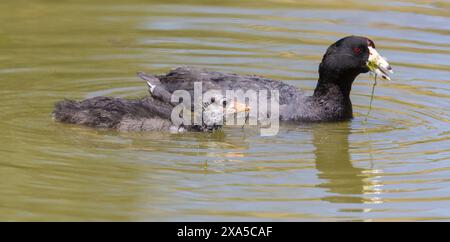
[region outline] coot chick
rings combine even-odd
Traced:
[[[353,36],[348,36],[337,41],[328,48],[319,66],[319,79],[313,95],[309,96],[294,86],[275,80],[253,75],[245,75],[229,74],[190,67],[179,67],[164,75],[158,76],[162,87],[170,92],[177,90],[188,90],[193,96],[194,82],[202,82],[203,92],[213,89],[228,90],[270,90],[278,90],[280,95],[280,119],[284,121],[312,122],[327,121],[339,121],[351,119],[353,115],[350,93],[353,81],[361,73],[373,72],[383,78],[390,80],[389,74],[392,73],[392,68],[385,59],[378,54],[373,41],[365,37]]]
[[[65,123],[76,124],[99,128],[105,128],[116,129],[124,131],[168,131],[180,133],[186,131],[212,131],[218,129],[223,125],[222,121],[225,115],[248,111],[245,105],[236,102],[234,105],[226,105],[226,99],[220,96],[211,98],[203,103],[202,114],[202,125],[174,125],[171,120],[171,115],[175,104],[170,101],[171,94],[161,87],[158,86],[159,80],[151,76],[147,76],[146,80],[149,87],[150,96],[139,99],[132,100],[112,97],[96,97],[87,99],[82,101],[66,100],[56,103],[55,108],[52,114],[54,120]],[[169,96],[161,96],[162,93]]]

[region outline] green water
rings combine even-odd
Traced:
[[[251,221],[259,220],[332,221],[450,220],[450,5],[448,1],[298,1],[292,0],[202,1],[88,1],[15,0],[0,2],[0,220],[15,221],[81,220],[210,221],[224,220]],[[342,37],[350,34],[363,35],[373,39],[382,55],[387,56],[395,71],[392,82],[379,81],[369,118],[364,122],[369,106],[372,76],[362,74],[355,83],[352,91],[355,119],[350,122],[293,126],[283,126],[278,136],[262,138],[253,128],[228,128],[216,134],[121,133],[54,123],[50,116],[54,102],[66,98],[80,99],[101,95],[121,97],[136,97],[146,95],[146,86],[134,75],[138,71],[163,73],[176,66],[189,65],[242,74],[258,74],[282,80],[309,91],[313,90],[317,77],[317,67],[327,46]]]

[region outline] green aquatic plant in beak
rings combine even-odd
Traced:
[[[369,47],[369,58],[367,62],[367,65],[369,69],[373,74],[374,72],[374,83],[372,87],[371,98],[370,100],[368,113],[366,115],[365,121],[367,121],[368,117],[369,116],[372,109],[372,104],[374,96],[375,88],[377,84],[377,77],[379,76],[384,79],[387,80],[391,80],[390,75],[394,73],[393,72],[392,68],[385,58],[380,55],[376,50],[376,49],[370,46]]]
[[[376,50],[375,48],[369,46],[369,57],[367,63],[367,65],[370,71],[374,73],[375,75],[387,80],[391,80],[390,75],[391,74],[393,74],[393,71],[390,65],[386,60],[386,59],[379,54]]]

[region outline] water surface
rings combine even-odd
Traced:
[[[0,2],[0,220],[17,221],[79,220],[212,221],[222,220],[241,221],[335,221],[450,220],[450,5],[448,1],[301,1],[287,0],[211,1],[108,1],[35,1],[18,0]],[[328,45],[349,34],[368,36],[376,42],[378,50],[389,59],[396,73],[391,82],[382,81],[377,84],[372,110],[368,117],[372,77],[362,74],[355,83],[352,91],[355,119],[350,122],[283,126],[278,136],[261,138],[254,128],[229,128],[214,134],[123,133],[54,123],[50,116],[54,102],[66,98],[80,99],[101,95],[132,98],[146,95],[146,86],[134,75],[138,71],[163,73],[176,66],[189,65],[227,72],[262,75],[282,80],[311,92],[316,84],[318,64]]]

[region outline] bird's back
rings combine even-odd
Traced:
[[[280,94],[280,104],[285,104],[289,103],[304,93],[294,86],[275,80],[254,75],[245,75],[231,74],[207,70],[191,67],[179,67],[169,72],[168,74],[159,76],[158,77],[167,90],[172,93],[177,90],[185,90],[190,92],[193,97],[194,82],[202,82],[202,92],[215,89],[220,90],[240,90],[244,91],[251,90],[257,91],[262,90],[268,90],[270,96],[270,90],[278,90]]]

